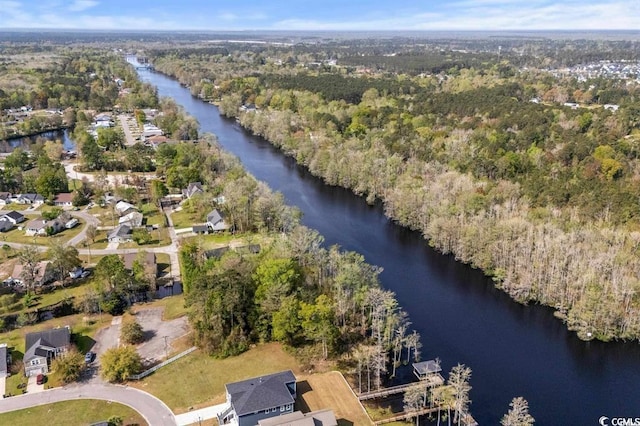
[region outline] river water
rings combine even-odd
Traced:
[[[288,203],[302,209],[304,224],[319,231],[328,245],[334,244],[363,254],[368,262],[385,268],[380,278],[384,287],[395,292],[399,302],[409,315],[414,327],[422,336],[423,359],[440,358],[445,372],[459,362],[472,368],[471,411],[480,425],[497,425],[513,397],[522,396],[528,400],[537,425],[598,425],[600,417],[640,417],[640,345],[633,343],[582,342],[544,307],[519,305],[493,286],[492,282],[480,272],[432,250],[418,233],[409,231],[392,223],[384,216],[381,206],[370,206],[347,190],[327,186],[261,138],[251,135],[232,120],[221,116],[217,108],[194,97],[175,80],[158,73],[140,70],[140,77],[158,88],[159,95],[172,98],[200,122],[202,132],[214,133],[223,147],[238,156],[248,171],[284,195]]]
[[[9,153],[18,147],[29,150],[31,145],[39,138],[45,140],[57,140],[61,141],[64,149],[68,151],[75,150],[75,144],[71,139],[69,130],[65,129],[66,130],[57,130],[45,132],[37,135],[25,137],[15,138],[7,140],[0,140],[0,153]]]

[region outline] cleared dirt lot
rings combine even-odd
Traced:
[[[181,317],[170,321],[162,321],[162,314],[165,307],[158,307],[138,310],[135,315],[136,319],[141,326],[145,335],[145,342],[138,346],[138,352],[142,358],[152,362],[160,361],[165,359],[167,353],[171,353],[171,346],[174,341],[187,334],[190,330],[186,316]]]
[[[329,408],[333,409],[340,426],[353,425],[371,425],[372,423],[356,397],[353,393],[340,373],[336,371],[299,378],[297,385],[298,394],[299,398],[296,402],[296,408],[305,412],[319,410]]]

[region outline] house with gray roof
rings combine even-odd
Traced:
[[[16,201],[17,203],[22,204],[38,205],[43,204],[45,200],[43,196],[39,194],[35,193],[26,193],[24,194],[19,194]]]
[[[10,211],[2,216],[2,218],[4,218],[10,221],[15,225],[24,221],[25,220],[25,216],[21,213],[16,211]]]
[[[129,242],[133,241],[133,236],[131,227],[125,224],[122,224],[108,232],[107,236],[108,242],[113,242],[122,243]]]
[[[52,360],[68,351],[71,346],[71,334],[69,326],[63,327],[36,332],[28,333],[25,337],[25,353],[23,359],[25,371],[25,376],[31,376],[41,374],[47,374],[49,371],[49,367]]]
[[[213,231],[223,231],[228,229],[231,227],[224,221],[220,212],[216,208],[207,215],[207,220],[206,225]]]
[[[183,197],[188,199],[195,195],[200,194],[204,192],[201,182],[192,182],[188,184],[187,188],[182,190]]]
[[[254,378],[225,385],[228,407],[218,414],[218,421],[220,425],[229,424],[236,424],[240,426],[254,426],[263,420],[287,414],[293,413],[296,394],[296,380],[291,370]]]
[[[0,346],[0,379],[9,376],[9,367],[11,364],[11,351],[9,351],[6,343],[2,343]]]
[[[7,219],[3,217],[1,218],[0,219],[0,232],[6,232],[12,229],[14,225],[12,222]]]
[[[337,426],[338,423],[332,410],[328,409],[305,413],[298,411],[288,414],[259,421],[258,426]]]

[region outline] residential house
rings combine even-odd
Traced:
[[[204,191],[201,182],[192,182],[188,184],[187,188],[182,190],[183,197],[189,199],[193,196],[198,194],[202,194]]]
[[[145,274],[151,284],[154,284],[156,279],[158,275],[158,266],[156,257],[155,253],[149,252],[139,252],[137,253],[127,253],[122,256],[125,267],[128,270],[132,270],[133,266],[136,261],[140,262],[144,268]]]
[[[39,218],[29,221],[26,225],[26,232],[25,232],[27,236],[36,236],[34,235],[43,236],[47,236],[47,229],[46,231],[48,221],[43,218]]]
[[[0,232],[7,232],[13,228],[14,224],[9,220],[3,217],[1,218],[0,219]]]
[[[2,343],[0,346],[0,379],[2,379],[9,376],[9,367],[11,364],[11,351],[9,351],[6,343]]]
[[[11,203],[12,195],[10,192],[0,192],[0,206],[5,206]]]
[[[40,286],[45,285],[55,280],[56,272],[51,261],[40,261],[35,265],[34,286]],[[16,284],[20,285],[24,285],[24,278],[23,274],[24,268],[21,263],[17,263],[14,267],[11,277]]]
[[[161,136],[163,135],[163,131],[154,125],[150,124],[144,124],[143,127],[142,136],[144,140],[148,137],[157,136]]]
[[[159,145],[163,143],[167,143],[169,140],[166,136],[160,135],[155,136],[146,137],[145,140],[145,145],[153,147],[155,149],[157,149]]]
[[[25,351],[23,359],[25,370],[25,376],[31,376],[48,373],[50,364],[52,360],[68,351],[71,347],[71,334],[69,326],[64,327],[29,333],[25,336]]]
[[[24,221],[26,217],[22,214],[16,211],[10,211],[10,212],[3,215],[2,218],[7,220],[11,222],[15,225]]]
[[[123,216],[129,214],[130,212],[137,211],[136,207],[132,204],[122,200],[116,202],[115,207],[116,212],[119,216]]]
[[[192,232],[195,234],[209,234],[210,228],[209,230],[209,226],[205,225],[193,225],[192,228]]]
[[[107,238],[110,243],[114,242],[118,243],[122,243],[129,242],[133,241],[132,234],[132,228],[125,224],[123,224],[118,226],[112,230],[107,234]]]
[[[143,214],[135,210],[130,212],[119,218],[118,223],[121,224],[125,224],[132,228],[138,228],[142,226],[143,222]]]
[[[39,205],[43,204],[45,200],[43,196],[39,194],[35,193],[27,193],[25,194],[18,194],[16,200],[17,203],[22,204]]]
[[[28,236],[36,236],[34,235],[43,236],[57,234],[66,228],[66,224],[71,220],[66,215],[64,216],[62,215],[57,218],[49,221],[41,217],[30,221],[26,225],[26,229],[25,234]]]
[[[288,414],[259,421],[258,426],[337,426],[338,423],[332,410],[328,409],[305,413],[298,411]]]
[[[207,220],[206,225],[213,231],[223,231],[229,229],[230,227],[223,219],[221,213],[217,209],[213,209],[207,216]]]
[[[225,385],[228,408],[218,414],[218,421],[220,425],[233,423],[239,426],[255,426],[259,421],[287,414],[292,413],[296,396],[296,379],[292,372],[289,370],[269,375],[258,377]]]
[[[55,206],[64,207],[71,207],[73,204],[73,199],[74,197],[72,193],[61,193],[57,194],[53,201]]]

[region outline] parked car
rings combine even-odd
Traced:
[[[91,271],[89,270],[85,270],[80,274],[81,278],[85,278],[89,276],[91,273]]]
[[[85,354],[85,363],[89,364],[90,363],[95,359],[96,354],[93,352],[90,351]]]
[[[45,380],[45,378],[44,374],[38,374],[36,380],[36,384],[39,385],[43,385]]]

